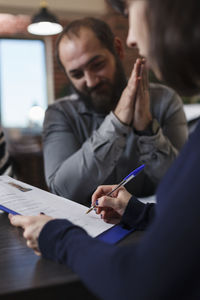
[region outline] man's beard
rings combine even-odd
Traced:
[[[84,102],[88,109],[92,110],[98,113],[104,114],[108,114],[110,111],[114,110],[127,83],[126,77],[120,60],[117,56],[115,59],[116,63],[116,70],[114,75],[114,79],[113,83],[106,79],[102,79],[96,86],[91,88],[85,87],[84,91],[80,91],[76,89],[72,82],[71,83],[72,87],[75,91],[80,97],[80,99]]]

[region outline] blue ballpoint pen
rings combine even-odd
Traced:
[[[109,196],[120,187],[125,185],[126,184],[136,176],[145,166],[144,164],[140,166],[133,171],[122,180],[114,189],[107,194],[107,196]],[[87,214],[93,210],[96,206],[97,205],[94,205],[90,207],[86,213]]]

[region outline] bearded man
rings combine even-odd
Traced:
[[[56,194],[86,205],[90,206],[92,194],[98,185],[118,183],[141,163],[145,164],[144,170],[136,178],[126,185],[128,191],[138,197],[145,197],[153,194],[159,182],[179,152],[187,138],[187,125],[182,103],[178,95],[171,89],[162,85],[148,83],[146,65],[143,59],[137,59],[131,76],[127,85],[127,79],[121,63],[124,53],[121,40],[113,34],[108,25],[103,21],[93,18],[84,18],[70,23],[63,31],[57,40],[56,53],[59,64],[64,71],[71,85],[71,94],[57,101],[47,109],[45,116],[43,138],[45,170],[46,181],[51,191]]]

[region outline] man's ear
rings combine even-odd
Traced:
[[[123,44],[120,38],[119,37],[115,37],[114,39],[114,43],[115,49],[118,55],[121,60],[124,58],[124,51]]]

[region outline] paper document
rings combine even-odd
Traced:
[[[86,214],[88,207],[82,205],[62,197],[60,197],[32,186],[16,180],[7,176],[0,176],[0,205],[2,205],[9,209],[14,211],[22,215],[37,215],[42,212],[46,214],[55,218],[65,218],[77,225],[85,229],[90,236],[95,237],[113,226],[113,225],[105,223],[93,210],[90,214]]]

